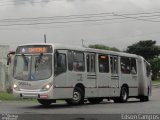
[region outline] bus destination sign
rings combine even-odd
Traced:
[[[27,54],[42,53],[52,53],[52,46],[50,45],[27,45],[25,46],[19,46],[16,51],[17,54]]]

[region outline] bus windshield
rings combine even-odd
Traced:
[[[15,57],[14,74],[15,75],[13,75],[15,79],[22,80],[40,80],[49,79],[47,78],[51,77],[52,73],[52,56],[50,55],[41,54],[39,55],[28,55],[20,54],[22,55],[18,55]]]

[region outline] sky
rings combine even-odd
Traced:
[[[121,50],[124,50],[130,45],[141,40],[156,40],[158,45],[160,45],[160,0],[0,0],[0,45],[10,45],[10,50],[14,50],[17,46],[22,44],[37,43],[44,43],[44,34],[46,34],[47,42],[50,43],[58,43],[82,46],[82,40],[84,41],[84,45],[87,46],[91,44],[101,44],[112,47],[116,47]]]

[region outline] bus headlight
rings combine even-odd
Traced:
[[[18,90],[18,85],[17,84],[13,84],[13,89]]]
[[[50,89],[52,85],[53,84],[49,83],[47,84],[42,87],[42,91],[46,91]]]

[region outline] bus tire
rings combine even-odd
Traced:
[[[97,104],[103,101],[103,98],[89,98],[88,101],[93,104]]]
[[[44,99],[37,99],[37,100],[41,105],[48,106],[52,103],[52,100]]]
[[[128,96],[128,89],[126,87],[122,87],[121,90],[120,95],[119,102],[123,103],[127,102]]]
[[[84,95],[83,91],[80,87],[76,87],[73,92],[73,98],[71,99],[67,99],[66,102],[70,105],[77,105],[85,103],[84,102]]]
[[[150,89],[148,87],[148,92],[147,96],[142,96],[140,97],[140,101],[143,102],[149,101],[149,93]]]

